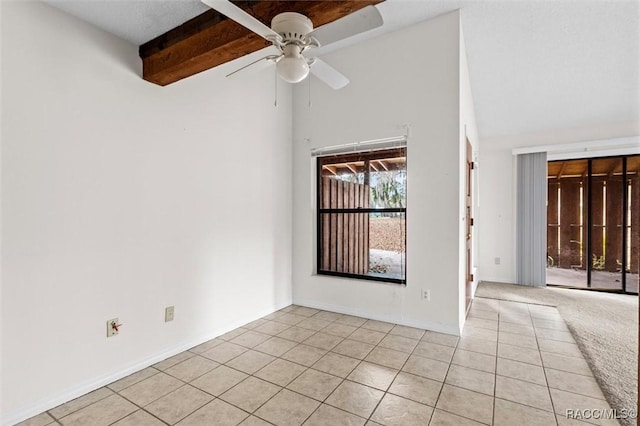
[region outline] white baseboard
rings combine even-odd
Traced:
[[[478,284],[482,283],[483,282],[488,282],[504,284],[515,284],[515,280],[511,281],[507,280],[504,279],[504,277],[494,278],[488,277],[486,278],[484,277],[478,280]]]
[[[451,325],[428,321],[422,321],[409,319],[394,315],[385,315],[374,312],[356,309],[344,306],[321,303],[312,300],[298,299],[294,298],[293,304],[297,305],[340,313],[381,321],[393,323],[401,325],[424,329],[437,332],[459,336],[461,331],[457,325]]]
[[[18,411],[11,413],[3,413],[1,418],[3,426],[11,426],[46,411],[93,391],[161,361],[221,335],[278,310],[290,305],[290,302],[276,307],[274,309],[264,310],[255,315],[224,325],[201,337],[184,342],[176,346],[167,349],[158,354],[136,361],[115,373],[101,376],[55,394],[49,397],[43,398]]]

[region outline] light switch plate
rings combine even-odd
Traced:
[[[165,308],[165,322],[168,322],[173,321],[174,317],[174,306],[170,306]]]

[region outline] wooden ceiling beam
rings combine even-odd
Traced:
[[[615,172],[618,165],[616,161],[611,162],[613,163],[612,165],[607,173],[607,178],[610,179],[612,178]]]
[[[557,175],[556,178],[557,179],[559,180],[562,176],[562,175],[566,168],[567,162],[565,161],[566,162],[562,162],[561,165],[560,170],[559,170]]]
[[[270,45],[266,40],[214,10],[210,10],[140,46],[139,54],[143,62],[143,78],[150,82],[164,86],[259,50]],[[311,1],[294,0],[292,1],[234,1],[232,2],[268,26],[272,18],[282,12],[293,11],[304,14],[312,20],[316,28],[336,20],[369,5],[374,5],[384,0]]]
[[[336,176],[337,174],[337,168],[334,166],[324,165],[323,168],[329,171],[332,175]]]

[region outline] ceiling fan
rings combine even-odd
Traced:
[[[297,83],[305,79],[310,72],[326,84],[337,90],[347,85],[349,81],[345,76],[325,62],[316,57],[308,57],[304,54],[311,49],[327,45],[378,27],[383,24],[383,19],[377,8],[373,6],[368,6],[314,30],[312,21],[307,17],[301,14],[293,12],[286,12],[276,15],[271,22],[270,28],[243,10],[227,0],[200,0],[205,4],[269,41],[275,49],[273,53],[257,60],[229,74],[233,74],[259,62],[266,61],[276,64],[277,74],[284,80],[290,83]]]

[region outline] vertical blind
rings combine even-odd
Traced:
[[[545,286],[546,282],[547,214],[546,208],[547,198],[547,155],[545,151],[539,153],[521,154],[517,156],[517,190],[516,275],[518,284],[533,286]]]

